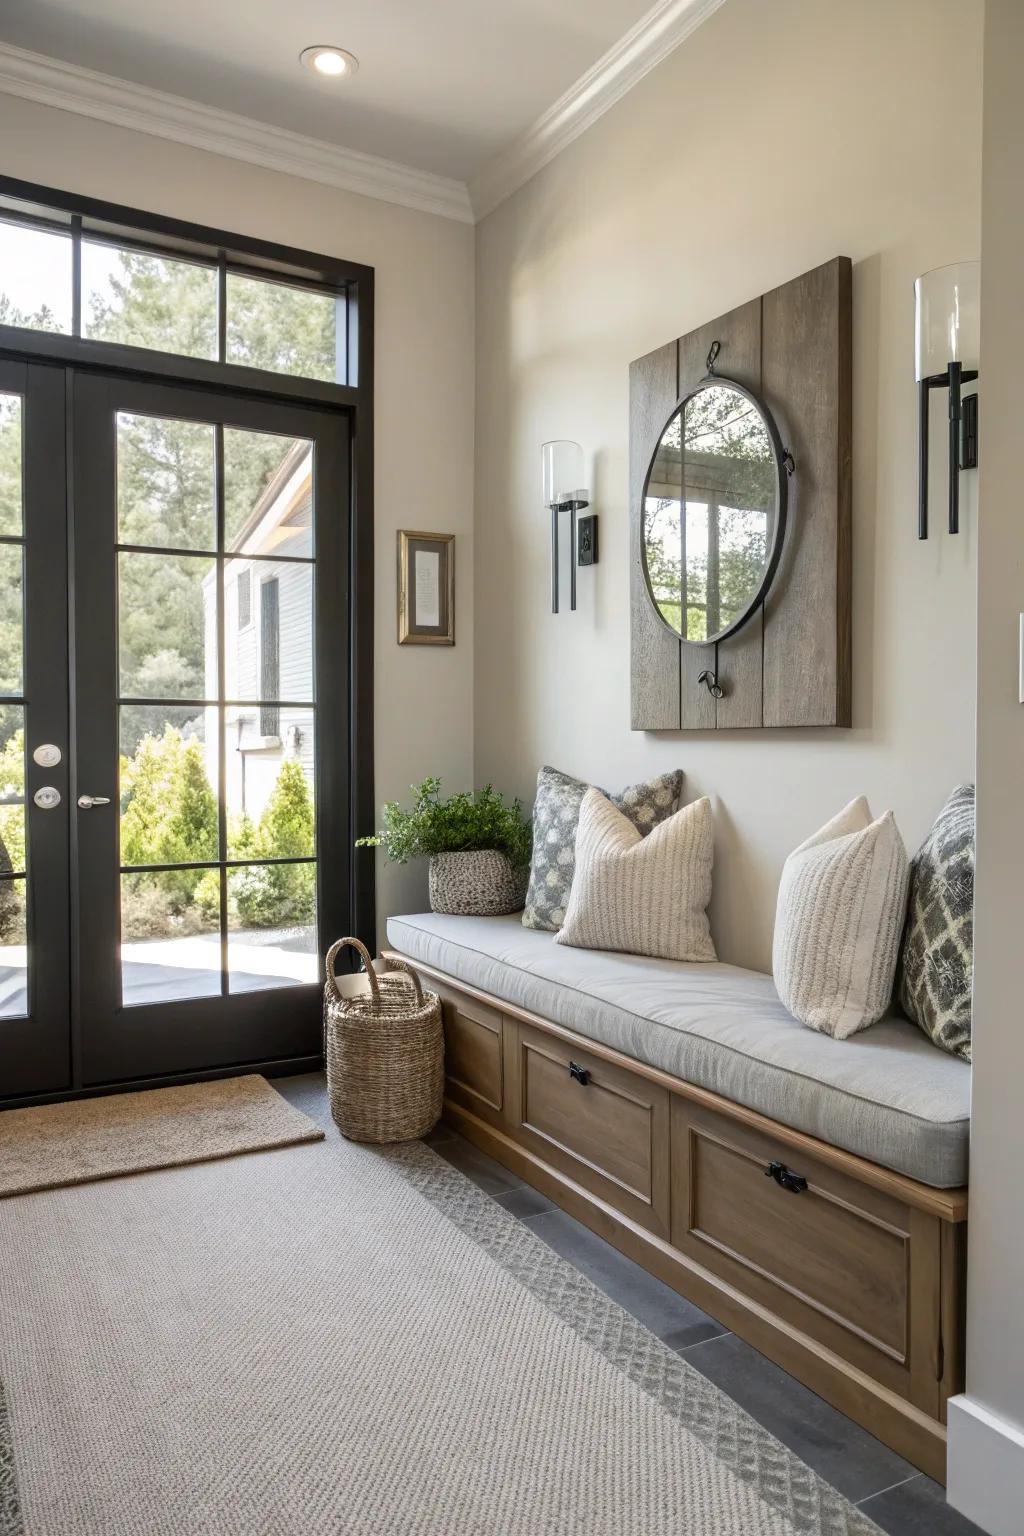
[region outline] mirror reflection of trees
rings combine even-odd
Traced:
[[[770,553],[777,510],[777,470],[771,437],[757,405],[743,393],[725,383],[708,385],[689,398],[664,431],[651,467],[644,510],[644,548],[651,593],[664,620],[689,641],[706,642],[732,626],[750,606],[760,588]]]

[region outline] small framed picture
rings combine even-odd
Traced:
[[[400,644],[454,644],[454,535],[401,530],[398,534],[398,640]]]

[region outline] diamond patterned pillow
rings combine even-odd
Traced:
[[[973,909],[975,842],[975,790],[970,784],[955,788],[912,863],[909,909],[900,957],[899,1000],[906,1015],[920,1026],[936,1045],[969,1061],[971,1057],[971,1002],[973,971]]]
[[[575,846],[581,803],[590,785],[553,768],[544,766],[539,772],[533,818],[533,854],[523,924],[529,928],[556,932],[564,922],[575,866]],[[627,787],[621,794],[607,796],[644,835],[678,810],[683,778],[681,769]]]

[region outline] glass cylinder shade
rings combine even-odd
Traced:
[[[570,440],[553,440],[542,445],[542,489],[544,506],[550,507],[562,507],[574,502],[586,504],[589,494],[583,487],[584,464],[582,446]]]
[[[956,263],[934,269],[918,277],[915,282],[915,376],[917,381],[947,372],[950,362],[960,362],[965,369],[977,370],[979,366],[980,340],[980,262],[970,261]]]

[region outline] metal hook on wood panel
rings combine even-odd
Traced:
[[[725,690],[718,681],[715,671],[706,668],[698,676],[698,684],[704,684],[709,694],[717,700],[723,698]]]

